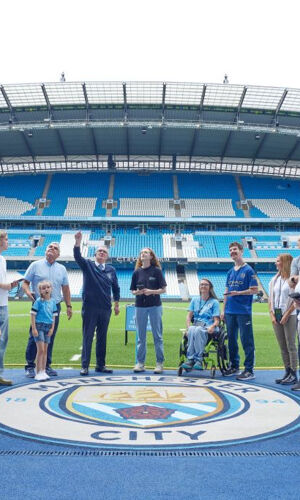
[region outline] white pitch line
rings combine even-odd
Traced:
[[[81,355],[80,354],[77,354],[73,355],[70,359],[70,361],[78,361],[81,357]]]

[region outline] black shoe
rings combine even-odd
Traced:
[[[281,385],[293,385],[297,383],[297,376],[295,372],[291,369],[290,368],[290,373],[288,377],[284,379],[281,383]]]
[[[230,368],[225,372],[223,374],[224,376],[229,377],[235,375],[240,375],[241,373],[240,369],[238,368]]]
[[[34,378],[35,376],[35,369],[32,367],[28,367],[25,371],[25,376],[28,378]]]
[[[47,369],[45,370],[47,375],[50,377],[56,376],[58,375],[57,372],[58,371],[56,371],[49,366],[45,368]]]
[[[96,366],[95,368],[95,372],[110,374],[113,373],[113,370],[106,367],[107,366],[100,367]]]
[[[89,371],[88,368],[82,368],[80,371],[80,375],[82,376],[86,376],[89,375]]]
[[[285,371],[285,373],[282,378],[275,379],[275,383],[277,384],[281,384],[285,379],[289,377],[290,373],[290,368],[287,368]]]

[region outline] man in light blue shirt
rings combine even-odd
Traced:
[[[50,281],[52,285],[52,298],[56,301],[58,314],[56,317],[54,330],[47,353],[46,373],[50,376],[54,376],[58,373],[51,368],[53,344],[58,326],[61,307],[60,304],[62,299],[62,295],[67,307],[67,315],[69,320],[72,316],[72,311],[70,291],[66,267],[56,261],[60,254],[60,248],[58,242],[53,242],[48,245],[45,255],[45,258],[31,263],[26,272],[24,277],[23,288],[28,297],[34,302],[39,296],[38,284],[42,281]],[[34,378],[35,372],[36,344],[30,327],[28,343],[26,350],[26,361],[25,372],[27,377]]]

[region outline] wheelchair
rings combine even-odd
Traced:
[[[230,368],[229,352],[228,345],[228,337],[224,322],[221,322],[219,326],[219,331],[211,335],[209,335],[208,340],[203,353],[203,370],[209,370],[212,378],[215,378],[217,367],[218,367],[222,375]],[[188,344],[188,337],[186,331],[183,335],[180,346],[179,354],[180,360],[177,375],[181,376],[184,369],[182,366],[186,359],[187,348]],[[187,373],[191,373],[188,370]]]

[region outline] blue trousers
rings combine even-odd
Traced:
[[[31,368],[35,368],[35,362],[37,351],[36,343],[32,334],[32,330],[30,326],[28,342],[25,355],[27,364],[25,365],[25,369]],[[50,339],[50,342],[48,346],[46,367],[50,366],[52,362],[52,352],[55,338],[58,327],[61,308],[61,304],[59,302],[57,305],[57,310],[58,314],[55,318],[55,322],[53,334]]]
[[[8,339],[8,307],[6,306],[0,306],[0,329],[1,333],[0,340],[0,375],[3,371],[4,367],[4,357],[7,345]]]
[[[156,355],[156,361],[159,363],[163,363],[164,359],[164,352],[162,334],[163,334],[162,315],[162,306],[154,306],[150,307],[136,307],[136,324],[138,337],[137,348],[137,362],[144,364],[146,357],[146,342],[147,328],[148,316],[150,321],[154,342],[155,349]]]
[[[188,330],[188,336],[187,359],[197,361],[202,361],[203,357],[203,352],[207,342],[208,338],[208,334],[206,329],[201,326],[190,326]]]
[[[81,360],[82,368],[88,368],[90,363],[92,345],[95,331],[96,329],[96,363],[97,367],[101,368],[105,366],[107,332],[111,315],[111,309],[102,309],[93,305],[83,304],[82,309],[83,333],[82,360]]]
[[[255,353],[254,338],[252,324],[252,316],[245,314],[225,314],[225,318],[228,336],[228,343],[230,360],[232,368],[239,368],[240,359],[238,345],[238,330],[240,334],[241,341],[245,355],[245,360],[244,364],[247,371],[252,372],[253,370],[255,358]]]

